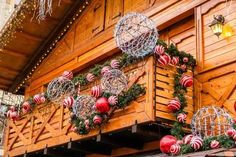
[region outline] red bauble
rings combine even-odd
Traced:
[[[166,153],[164,154],[169,154],[170,152],[170,147],[176,143],[177,141],[177,140],[174,136],[168,135],[167,135],[163,137],[162,138],[160,141],[160,148],[161,152]]]
[[[31,108],[31,106],[29,102],[27,101],[23,103],[22,108],[22,112],[25,114],[29,112]]]
[[[101,113],[107,113],[110,109],[110,108],[107,98],[103,97],[102,97],[97,100],[95,105],[98,112],[99,111]]]
[[[171,59],[171,57],[167,54],[162,54],[164,55],[160,55],[158,59],[158,63],[163,66],[164,66],[170,63]]]
[[[73,78],[73,73],[70,71],[64,71],[62,75],[64,77],[70,80]]]
[[[97,125],[101,124],[103,119],[102,118],[101,116],[97,115],[95,115],[93,119],[93,123]]]
[[[193,78],[192,77],[187,75],[183,75],[180,80],[181,85],[183,85],[185,87],[191,87],[193,84]]]
[[[168,104],[168,109],[173,112],[175,112],[179,110],[180,110],[181,105],[180,101],[176,98],[175,98],[171,100],[170,100]]]

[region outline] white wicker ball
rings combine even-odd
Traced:
[[[61,77],[56,78],[50,82],[47,88],[47,95],[49,99],[53,102],[57,104],[62,104],[64,99],[69,96],[72,96],[75,92],[75,87],[72,81],[66,78],[61,76]]]
[[[152,52],[156,44],[158,38],[158,34],[157,30],[153,21],[146,16],[142,14],[136,13],[130,13],[126,15],[116,24],[114,35],[115,39],[117,45],[123,52],[135,57],[143,57],[148,54]]]
[[[225,133],[228,129],[232,127],[232,119],[230,115],[222,108],[215,106],[207,106],[198,110],[194,115],[191,122],[192,133],[203,138],[211,136],[216,136],[225,134]]]
[[[73,114],[77,116],[80,119],[84,119],[84,120],[91,116],[91,115],[96,112],[95,111],[94,107],[96,102],[96,99],[93,97],[89,95],[79,95],[76,100],[74,105],[73,106]]]
[[[101,85],[104,92],[110,93],[116,95],[120,94],[121,92],[127,88],[127,84],[128,84],[127,78],[123,72],[117,69],[113,69],[111,70],[102,77],[101,81]]]

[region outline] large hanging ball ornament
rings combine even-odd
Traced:
[[[35,104],[40,104],[41,102],[41,95],[40,94],[36,94],[35,96],[34,94],[33,100]]]
[[[191,134],[187,135],[185,135],[183,139],[183,143],[185,144],[189,144],[191,141],[193,137],[193,135]]]
[[[118,97],[116,96],[110,96],[108,99],[109,104],[112,106],[116,105],[118,102]]]
[[[70,80],[64,77],[60,77],[53,79],[49,84],[47,90],[47,95],[48,99],[57,104],[63,104],[63,100],[69,96],[72,96],[75,92],[75,88],[74,83]]]
[[[190,144],[191,147],[195,150],[197,150],[201,148],[203,144],[203,142],[202,138],[198,136],[194,136],[191,141]]]
[[[153,52],[155,46],[158,38],[158,33],[155,25],[153,21],[151,20],[146,16],[142,14],[136,13],[130,13],[121,18],[121,19],[116,25],[114,35],[117,46],[125,53],[132,56],[137,57],[143,57],[148,54],[152,52]]]
[[[105,75],[105,74],[110,72],[110,67],[108,66],[104,66],[101,70],[101,74],[104,75]]]
[[[173,155],[178,155],[179,154],[181,150],[181,146],[178,144],[173,144],[170,148],[170,153]]]
[[[102,93],[102,90],[100,86],[98,85],[93,87],[92,87],[91,91],[91,95],[96,98],[100,97]]]
[[[170,152],[170,147],[175,144],[176,144],[177,140],[174,136],[168,135],[167,135],[163,137],[162,138],[160,141],[160,148],[161,152],[166,153],[164,154],[169,154]]]
[[[163,55],[165,53],[165,49],[164,46],[160,45],[157,45],[154,50],[154,53],[157,55]]]
[[[176,98],[171,100],[170,100],[168,104],[168,109],[173,112],[180,110],[181,105],[180,101]]]
[[[98,99],[97,100],[95,105],[98,112],[103,113],[107,113],[110,109],[110,107],[107,99],[108,98],[102,97]]]
[[[212,149],[216,149],[220,147],[220,143],[216,140],[212,140],[214,141],[211,141],[210,146]]]
[[[179,115],[178,113],[177,120],[181,123],[185,123],[187,116],[185,113],[180,113]]]
[[[120,63],[117,59],[113,59],[110,64],[110,66],[114,69],[118,69],[120,67]]]
[[[23,103],[22,106],[22,110],[23,114],[24,114],[28,113],[31,109],[31,106],[29,102],[27,101]]]
[[[87,95],[79,95],[76,100],[73,106],[73,112],[75,116],[81,119],[82,119],[86,120],[87,118],[88,117],[89,117],[96,112],[94,111],[93,107],[95,104],[95,98],[91,96]]]
[[[162,66],[168,65],[170,63],[171,59],[171,57],[167,54],[162,54],[164,55],[160,55],[157,61],[158,61],[158,63]]]
[[[192,133],[202,138],[208,137],[211,136],[217,136],[226,135],[224,134],[231,136],[228,132],[229,129],[232,128],[233,123],[232,120],[231,116],[222,108],[215,106],[206,106],[200,109],[193,115],[191,123]]]
[[[93,123],[97,125],[101,124],[103,119],[100,115],[95,115],[93,119]]]
[[[73,78],[73,73],[70,71],[64,71],[62,75],[64,77],[70,80]]]
[[[73,97],[74,96],[70,96],[66,98],[65,98],[63,102],[63,106],[67,107],[68,108],[74,107],[73,106],[73,105],[75,101]]]
[[[185,87],[191,87],[193,84],[193,78],[192,77],[187,75],[183,75],[180,80],[181,85],[183,85]]]
[[[88,73],[86,77],[86,79],[89,83],[90,82],[94,81],[95,78],[94,74],[90,73]]]
[[[124,73],[121,71],[117,69],[113,69],[108,73],[107,73],[102,77],[101,81],[101,85],[104,92],[110,93],[116,95],[120,94],[121,92],[127,88],[128,82],[126,77]]]

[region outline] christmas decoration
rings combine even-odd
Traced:
[[[47,88],[47,95],[49,99],[50,100],[55,103],[57,104],[61,104],[66,97],[71,96],[73,95],[75,91],[75,87],[73,83],[73,82],[68,79],[64,77],[59,77],[57,78],[56,78],[50,82]]]
[[[216,149],[220,147],[220,143],[216,140],[212,140],[214,141],[211,141],[210,146],[212,149]]]
[[[34,103],[39,104],[41,103],[41,95],[40,94],[36,94],[33,98]]]
[[[108,73],[104,73],[106,74],[102,77],[101,82],[102,88],[104,91],[105,92],[110,93],[116,95],[120,94],[121,92],[127,88],[127,86],[128,82],[126,77],[124,73],[121,71],[117,69],[113,69]]]
[[[191,125],[192,131],[193,134],[203,138],[209,136],[217,136],[226,134],[228,129],[232,127],[232,119],[230,115],[222,108],[214,106],[207,106],[198,110],[194,115],[192,119]]]
[[[39,21],[41,20],[45,20],[47,14],[51,15],[52,13],[52,0],[39,0],[38,3],[39,8],[38,11],[38,15],[36,16]]]
[[[163,55],[165,53],[165,49],[164,46],[160,45],[157,45],[155,48],[154,53],[157,55]]]
[[[108,99],[108,103],[112,106],[117,104],[118,102],[118,97],[116,96],[110,96]]]
[[[116,24],[115,29],[114,37],[117,45],[124,53],[128,54],[137,58],[139,57],[143,57],[151,53],[156,45],[156,43],[158,36],[157,30],[153,21],[149,19],[149,18],[142,14],[136,13],[130,13],[121,18],[120,21]]]
[[[158,63],[163,66],[164,66],[170,63],[171,59],[169,55],[167,54],[162,54],[164,55],[160,55],[158,59]]]
[[[183,63],[180,67],[182,71],[186,71],[187,66],[184,64]]]
[[[191,134],[184,136],[183,141],[184,144],[190,144],[191,141],[193,137],[193,135]]]
[[[203,143],[203,142],[202,138],[198,136],[193,136],[195,137],[192,137],[190,144],[193,149],[196,150],[200,149],[202,147]]]
[[[74,101],[75,101],[73,97],[72,96],[68,96],[70,97],[65,98],[63,102],[63,106],[68,107],[66,108],[70,108],[73,107]]]
[[[169,110],[173,112],[178,111],[180,109],[180,105],[181,105],[179,100],[177,99],[171,99],[173,100],[169,101],[168,106]]]
[[[24,102],[22,106],[22,110],[23,114],[24,114],[28,113],[31,109],[31,106],[29,102],[27,101],[25,102]]]
[[[88,95],[79,95],[76,100],[73,106],[73,111],[74,115],[75,115],[80,119],[84,119],[82,120],[88,119],[86,118],[94,113],[93,107],[95,104],[95,98],[92,97]]]
[[[45,98],[44,94],[41,94],[40,101],[41,103],[45,103],[46,102],[46,98]]]
[[[170,62],[171,65],[176,66],[179,62],[179,57],[174,56],[174,58],[173,56]]]
[[[165,135],[167,136],[162,137],[160,141],[160,148],[161,152],[166,153],[164,154],[169,154],[170,153],[170,149],[173,144],[176,144],[177,140],[174,136],[169,135]]]
[[[96,126],[97,125],[101,124],[103,119],[102,118],[101,116],[97,115],[95,117],[94,115],[93,122]]]
[[[181,150],[181,146],[178,144],[173,144],[170,148],[170,153],[173,155],[178,155],[179,154]]]
[[[184,144],[183,140],[177,140],[176,144],[180,145]]]
[[[102,97],[97,100],[95,105],[98,112],[103,113],[107,113],[110,109],[110,108],[107,98]]]
[[[184,123],[186,121],[187,115],[184,113],[180,113],[179,115],[178,113],[177,119],[179,122]]]
[[[118,60],[117,59],[113,59],[110,64],[110,66],[114,69],[118,69],[120,66],[120,64]]]
[[[225,133],[226,135],[230,137],[234,137],[235,133],[236,135],[236,130],[232,128],[228,129]]]
[[[191,87],[193,83],[193,78],[192,77],[187,75],[183,75],[180,80],[180,83],[185,87]]]
[[[110,67],[108,66],[106,66],[101,69],[101,74],[104,75],[105,75],[105,74],[110,72]]]
[[[96,98],[99,98],[97,97],[101,96],[102,92],[102,90],[100,86],[99,85],[97,86],[92,87],[91,91],[91,95]]]
[[[73,73],[70,71],[64,71],[62,75],[64,77],[70,80],[73,78]]]
[[[86,77],[87,81],[90,82],[94,81],[95,77],[92,73],[88,73]]]
[[[188,57],[184,57],[183,60],[183,62],[187,63],[188,61]]]

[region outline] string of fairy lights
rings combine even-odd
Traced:
[[[17,29],[22,27],[22,23],[26,16],[30,11],[31,13],[35,10],[36,4],[34,3],[31,2],[33,1],[22,0],[19,4],[17,8],[14,12],[12,16],[11,16],[6,24],[0,33],[0,49],[1,49],[7,46],[14,37],[15,39],[15,33]],[[84,3],[78,10],[71,19],[68,23],[64,28],[61,33],[59,33],[55,40],[54,40],[45,52],[36,63],[31,70],[22,81],[15,89],[15,93],[19,91],[24,84],[25,84],[28,79],[30,79],[33,73],[42,62],[47,56],[53,50],[56,45],[62,38],[70,28],[75,21],[81,14],[86,8],[90,3],[90,0],[88,0],[84,2]]]

